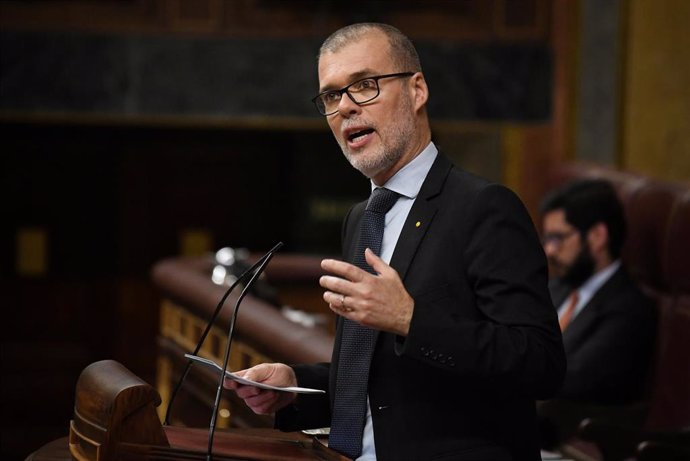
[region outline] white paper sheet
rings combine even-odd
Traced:
[[[243,378],[229,371],[226,371],[226,377],[235,381],[241,384],[253,386],[263,389],[285,392],[289,392],[307,394],[311,394],[326,393],[322,390],[299,387],[279,387],[268,385],[264,383],[257,382]],[[222,367],[213,361],[205,358],[189,354],[185,354],[185,357],[215,370],[222,373]]]

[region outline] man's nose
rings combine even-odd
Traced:
[[[553,242],[547,241],[543,243],[543,248],[545,253],[547,257],[553,256],[556,252],[556,246]]]
[[[352,115],[359,114],[361,111],[361,107],[353,101],[349,95],[345,93],[340,99],[338,107],[338,111],[342,116],[347,118]]]

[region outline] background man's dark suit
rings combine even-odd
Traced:
[[[640,292],[625,270],[621,266],[594,295],[590,301],[568,326],[562,334],[568,365],[563,387],[556,397],[570,400],[601,404],[615,404],[628,402],[641,398],[647,384],[645,379],[655,347],[656,325],[656,312],[650,300]],[[569,288],[555,282],[551,288],[555,306],[561,305],[569,293]]]
[[[390,263],[398,272],[416,303],[408,337],[404,338],[380,332],[371,367],[369,393],[378,459],[539,459],[534,400],[552,397],[562,382],[565,365],[563,345],[547,288],[547,268],[541,245],[525,208],[511,191],[457,169],[440,153],[425,180],[402,230]],[[285,430],[330,425],[329,404],[322,399],[330,398],[332,404],[340,337],[339,327],[331,366],[295,366],[299,385],[330,389],[328,397],[300,396],[295,404],[277,412],[277,426]],[[343,231],[345,259],[351,260],[365,203],[360,203],[347,216]]]

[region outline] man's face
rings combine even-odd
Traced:
[[[353,167],[380,185],[425,146],[417,147],[420,142],[416,127],[416,116],[409,78],[387,78],[379,80],[380,95],[375,99],[361,105],[355,104],[347,95],[343,94],[336,113],[327,117],[328,123],[344,154]],[[372,31],[356,42],[350,43],[333,53],[324,53],[319,60],[319,74],[320,92],[340,88],[362,78],[411,70],[396,68],[390,56],[390,48],[387,38],[381,32]]]
[[[579,231],[566,221],[564,210],[554,210],[545,214],[543,218],[543,244],[545,253],[547,257],[552,275],[573,287],[578,287],[594,272],[594,262],[588,245],[582,239]]]

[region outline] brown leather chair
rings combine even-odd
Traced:
[[[631,415],[630,408],[602,409],[592,410],[592,416],[583,418],[575,438],[570,440],[564,448],[568,455],[583,451],[591,458],[608,460],[631,459],[665,459],[656,457],[663,453],[670,459],[690,459],[690,184],[670,183],[597,165],[580,163],[564,163],[551,170],[549,187],[555,187],[573,179],[588,178],[607,179],[615,186],[623,204],[628,222],[628,236],[623,251],[622,261],[643,290],[655,301],[659,315],[657,348],[646,401],[641,403],[646,412],[632,412],[642,416],[636,421],[622,415]],[[579,415],[584,416],[589,409],[581,407]],[[588,447],[587,442],[596,445]]]

